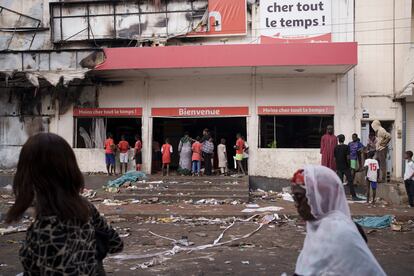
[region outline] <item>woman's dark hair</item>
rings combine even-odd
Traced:
[[[34,201],[36,216],[49,216],[54,215],[63,220],[77,219],[85,223],[89,219],[90,211],[87,201],[81,197],[80,193],[84,186],[84,178],[77,164],[74,152],[68,143],[61,137],[55,134],[47,133],[40,133],[29,138],[22,148],[19,158],[16,174],[14,178],[13,191],[16,197],[15,203],[9,210],[6,216],[6,223],[17,221],[30,206]]]

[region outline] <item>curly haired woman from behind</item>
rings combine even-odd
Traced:
[[[65,140],[58,135],[47,133],[40,133],[29,138],[21,150],[13,185],[13,191],[16,197],[15,203],[8,212],[6,218],[7,223],[18,221],[29,207],[34,205],[34,221],[29,228],[19,253],[24,270],[24,275],[105,275],[102,264],[103,259],[107,253],[114,253],[122,251],[123,243],[116,231],[110,226],[93,205],[80,195],[84,187],[84,180],[77,163],[73,150]]]

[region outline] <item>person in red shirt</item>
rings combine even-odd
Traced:
[[[163,144],[161,148],[162,158],[162,168],[163,176],[167,175],[168,177],[169,175],[169,166],[171,162],[171,155],[173,152],[173,148],[171,144],[169,142],[169,138],[166,138],[165,140],[165,144]],[[164,170],[166,167],[166,175]]]
[[[235,160],[236,158],[238,172],[239,174],[241,173],[245,174],[245,172],[242,161],[243,161],[243,155],[245,148],[245,144],[240,133],[239,132],[236,136],[237,139],[236,144],[234,147],[236,151],[236,155]]]
[[[141,171],[142,161],[142,143],[140,138],[139,135],[137,135],[135,136],[136,140],[134,150],[134,157],[136,165],[136,171]]]
[[[195,176],[195,175],[200,176],[201,163],[202,155],[202,145],[200,142],[200,137],[198,136],[195,141],[192,145],[192,175]]]
[[[124,171],[127,172],[128,162],[128,151],[130,147],[129,143],[125,140],[125,136],[123,134],[121,137],[121,141],[119,142],[118,147],[120,151],[120,169],[121,175],[123,171],[123,167],[125,168]]]
[[[107,139],[106,139],[104,144],[105,154],[106,166],[108,175],[113,175],[111,174],[115,173],[115,146],[112,134],[110,133],[107,134]]]

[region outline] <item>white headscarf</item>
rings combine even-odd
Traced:
[[[321,166],[306,166],[304,170],[304,175],[307,201],[310,206],[312,215],[317,219],[313,221],[307,221],[307,234],[305,239],[304,246],[297,260],[295,273],[299,275],[386,275],[367,246],[351,218],[350,212],[341,181],[331,169]]]

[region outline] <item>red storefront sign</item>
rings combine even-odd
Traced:
[[[76,117],[141,117],[142,115],[142,108],[74,108],[73,111],[73,116]]]
[[[231,116],[245,116],[249,115],[248,107],[179,107],[177,108],[152,108],[152,116],[157,117],[210,117]]]
[[[208,0],[208,16],[209,18],[207,24],[210,26],[204,25],[199,26],[192,32],[185,35],[187,36],[199,37],[226,36],[238,36],[247,34],[247,5],[246,0]]]
[[[261,115],[333,115],[334,113],[334,106],[259,106],[258,109],[258,114]]]

